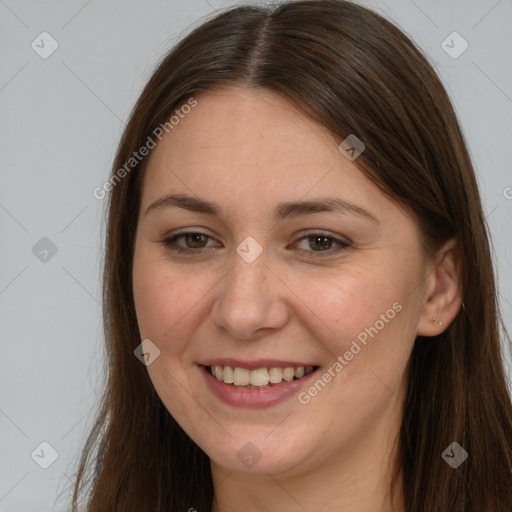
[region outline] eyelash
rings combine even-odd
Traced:
[[[298,250],[302,253],[312,253],[319,257],[330,256],[350,247],[350,243],[349,242],[321,232],[312,232],[298,239],[296,243],[303,240],[312,239],[316,237],[321,237],[338,245],[338,247],[334,249],[323,250],[319,251],[312,251],[301,249]],[[187,235],[199,235],[211,239],[212,237],[200,232],[190,231],[173,235],[162,240],[162,243],[168,248],[176,253],[194,255],[210,248],[207,247],[203,247],[195,249],[175,247],[174,245],[178,239],[184,238]]]

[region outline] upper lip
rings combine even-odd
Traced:
[[[314,364],[294,361],[287,361],[271,359],[261,359],[250,361],[246,361],[230,358],[220,358],[216,359],[212,359],[204,361],[198,364],[205,366],[226,366],[243,368],[251,370],[260,368],[277,367],[283,368],[290,367],[296,367],[319,366]]]

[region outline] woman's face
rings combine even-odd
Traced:
[[[399,430],[405,386],[406,369],[420,319],[430,265],[422,251],[415,222],[375,186],[337,146],[343,141],[295,109],[289,102],[272,92],[234,87],[196,95],[197,104],[152,150],[144,181],[133,266],[134,297],[141,339],[154,358],[147,368],[155,389],[171,414],[194,441],[209,455],[213,463],[231,471],[288,475],[359,456],[363,447],[377,459],[384,456]],[[216,377],[208,373],[209,366],[215,366]]]

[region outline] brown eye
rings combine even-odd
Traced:
[[[330,235],[322,233],[311,233],[299,239],[297,243],[300,252],[312,254],[319,256],[324,256],[332,255],[350,247],[350,243],[346,240],[340,239]],[[299,246],[303,243],[303,247]]]
[[[309,241],[309,246],[313,249],[317,249],[321,251],[330,249],[333,243],[333,239],[329,237],[322,235],[314,235],[307,237]]]
[[[188,233],[184,235],[184,239],[187,246],[187,247],[192,248],[201,248],[205,246],[207,238],[209,238],[207,236],[200,233]]]
[[[186,232],[184,233],[176,234],[162,240],[162,243],[171,250],[180,253],[201,253],[202,249],[212,248],[208,244],[207,246],[209,240],[213,240],[209,236],[199,232]]]

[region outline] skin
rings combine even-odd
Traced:
[[[210,458],[215,491],[213,511],[300,511],[341,510],[349,512],[404,510],[400,477],[396,485],[394,503],[390,498],[391,473],[406,387],[407,365],[416,335],[435,336],[447,327],[460,307],[457,276],[457,254],[453,240],[445,244],[433,260],[426,257],[419,241],[418,228],[412,217],[381,191],[338,148],[341,139],[307,117],[284,98],[271,92],[236,86],[195,95],[198,105],[151,151],[144,181],[133,263],[133,289],[141,339],[150,339],[162,353],[147,369],[155,389],[174,418]],[[211,394],[197,363],[213,357],[232,357],[247,360],[266,358],[301,361],[320,366],[320,375],[348,350],[358,335],[377,321],[397,302],[402,308],[322,390],[305,405],[294,396],[270,408],[252,409],[227,405]],[[278,203],[328,197],[339,197],[366,210],[375,220],[349,213],[323,212],[275,221],[271,214]],[[194,212],[174,206],[146,210],[151,203],[168,193],[189,195],[218,203],[220,216]],[[254,238],[264,251],[253,263],[246,263],[235,250],[248,235]],[[178,239],[173,246],[197,251],[193,254],[178,254],[162,241],[176,232],[200,232],[208,236],[195,240]],[[249,469],[236,455],[249,441],[256,446],[262,458]],[[303,238],[316,232],[350,242],[346,249],[326,239]]]

